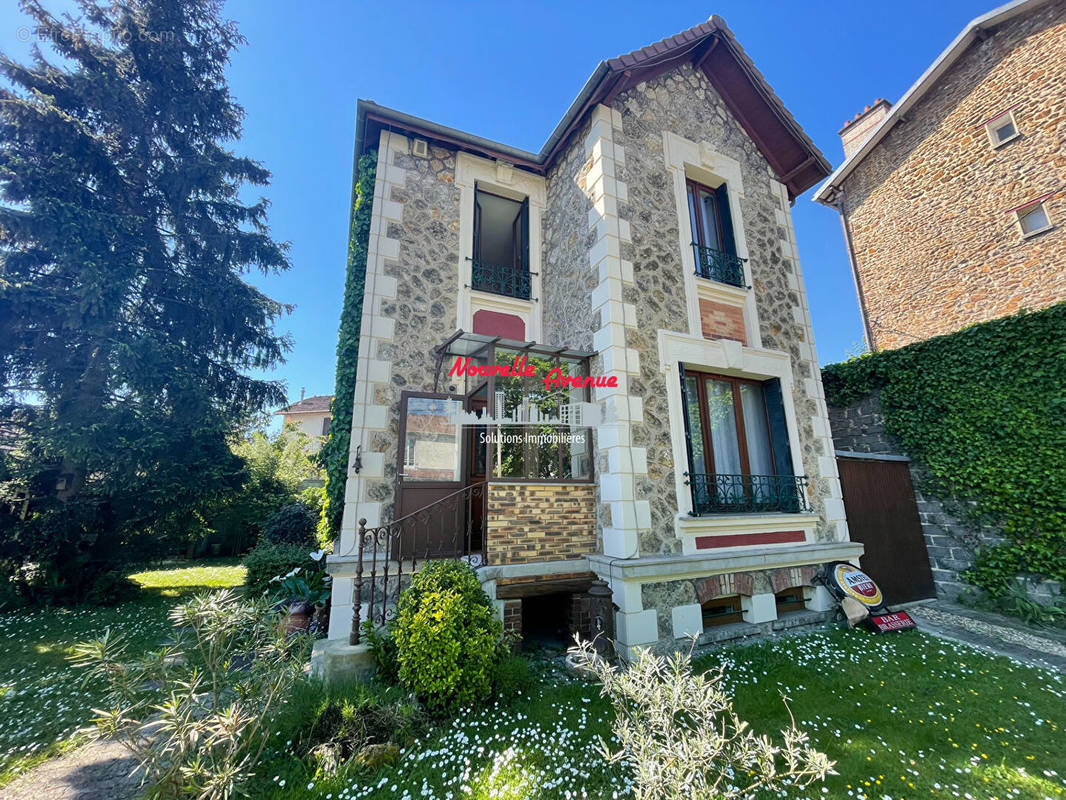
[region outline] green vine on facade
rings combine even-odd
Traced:
[[[822,372],[828,403],[842,408],[878,390],[887,431],[897,437],[908,455],[931,474],[931,485],[924,488],[943,498],[968,503],[973,521],[1000,526],[1007,542],[981,550],[964,579],[995,596],[1004,595],[1017,575],[1033,575],[1062,582],[1066,575],[1066,302],[1044,310],[1006,317],[895,350],[880,352],[826,367]]]
[[[334,398],[331,405],[330,434],[319,455],[325,470],[325,498],[320,526],[324,538],[335,539],[339,533],[343,513],[348,466],[357,366],[375,178],[377,165],[377,150],[370,150],[358,160],[352,200],[346,277],[339,331]]]

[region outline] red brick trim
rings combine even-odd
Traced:
[[[787,531],[741,534],[731,534],[696,537],[695,544],[697,549],[709,549],[747,545],[788,543],[805,541],[805,535],[803,531]]]

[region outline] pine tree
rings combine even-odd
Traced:
[[[243,279],[249,271],[268,273],[288,269],[287,247],[269,236],[266,199],[246,205],[241,188],[267,184],[268,170],[229,149],[240,136],[243,110],[230,95],[223,70],[243,37],[221,17],[218,0],[81,0],[79,17],[55,18],[35,0],[24,0],[22,7],[55,54],[50,61],[37,46],[27,66],[0,55],[0,395],[7,512],[0,519],[0,557],[11,567],[27,561],[47,566],[76,595],[90,577],[115,559],[132,534],[178,517],[242,481],[241,464],[225,444],[228,435],[247,415],[284,401],[280,385],[248,374],[279,364],[290,343],[272,329],[286,309]]]

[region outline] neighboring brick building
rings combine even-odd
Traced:
[[[870,347],[891,349],[1025,309],[1038,309],[1066,299],[1066,2],[1062,0],[1021,0],[1001,7],[973,21],[894,107],[879,99],[841,130],[847,159],[816,192],[814,199],[840,210]]]
[[[561,625],[586,627],[592,612],[583,591],[598,577],[611,586],[619,648],[671,643],[695,633],[714,640],[809,622],[827,610],[827,595],[811,583],[815,565],[858,558],[862,546],[849,541],[789,203],[829,173],[828,164],[774,94],[719,17],[691,29],[600,65],[539,154],[523,151],[361,100],[358,108],[356,157],[377,151],[345,512],[330,570],[334,577],[330,638],[346,637],[356,614],[386,616],[379,589],[394,590],[396,569],[448,554],[469,558],[509,628],[530,634],[554,614]],[[464,357],[487,368],[526,358],[537,376],[473,375],[452,365]],[[571,376],[596,376],[612,382],[553,392],[540,381],[554,364]],[[383,560],[391,566],[390,579],[367,577]],[[545,429],[575,435],[564,441]]]

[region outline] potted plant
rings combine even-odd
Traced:
[[[280,608],[286,613],[281,623],[286,632],[308,632],[311,628],[312,617],[316,612],[321,615],[330,598],[330,577],[323,571],[297,567],[280,579],[277,594]]]

